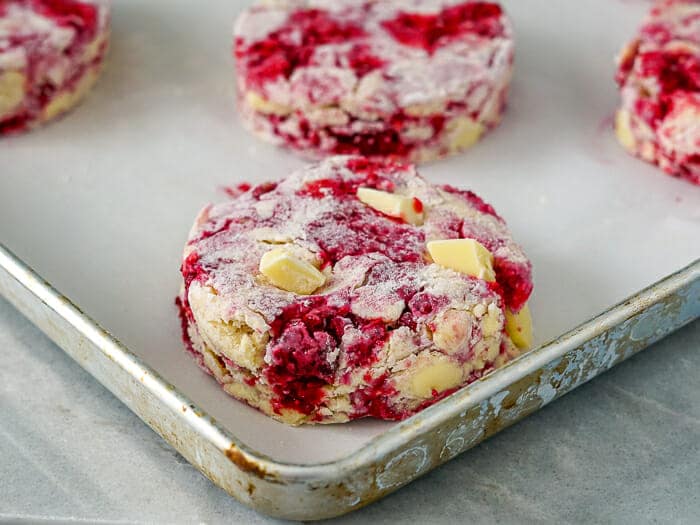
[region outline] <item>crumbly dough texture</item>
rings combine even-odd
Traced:
[[[0,136],[28,130],[57,117],[76,105],[90,89],[97,79],[108,44],[109,29],[109,9],[106,3],[86,0],[0,0]]]
[[[512,71],[514,47],[510,22],[497,3],[447,0],[270,0],[259,2],[239,15],[234,31],[240,115],[247,127],[263,140],[293,148],[305,156],[316,158],[331,154],[358,154],[421,162],[459,152],[473,145],[485,131],[497,125],[505,106]]]
[[[184,252],[182,268],[183,288],[178,298],[186,346],[203,369],[214,376],[226,392],[277,419],[291,424],[341,422],[368,416],[389,419],[403,419],[500,366],[521,353],[506,332],[506,308],[515,313],[523,309],[532,289],[530,263],[494,210],[473,193],[429,184],[409,166],[340,155],[298,171],[281,182],[249,188],[231,200],[204,208],[197,217]],[[493,254],[494,282],[456,272],[432,262],[425,245],[433,239],[475,238]],[[273,250],[273,260],[281,249],[295,260],[311,264],[323,276],[315,283],[321,287],[305,296],[275,286],[261,271],[261,259]],[[366,187],[414,198],[424,214],[422,224],[412,224],[383,214],[357,199],[357,188]]]
[[[666,172],[700,185],[700,0],[662,0],[656,2],[635,39],[625,46],[618,58],[617,82],[620,86],[622,104],[616,115],[615,127],[620,143],[631,153],[649,162],[656,164]]]

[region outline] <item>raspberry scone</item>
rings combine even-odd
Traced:
[[[427,183],[412,166],[351,156],[336,156],[301,170],[281,182],[258,185],[227,202],[206,207],[197,218],[185,249],[182,270],[184,284],[178,300],[186,346],[204,370],[212,374],[229,394],[286,423],[333,423],[369,416],[393,420],[406,418],[512,359],[531,344],[531,321],[526,302],[532,290],[530,263],[492,207],[471,192]]]
[[[92,86],[98,75],[108,43],[108,4],[89,1],[69,0],[0,0],[0,135],[27,130],[54,118],[73,107]]]
[[[620,86],[622,103],[616,117],[616,132],[621,144],[634,155],[656,164],[669,174],[700,184],[700,0],[662,0],[655,4],[636,38],[623,49],[618,59],[617,81]]]
[[[514,47],[510,22],[498,3],[448,0],[270,0],[260,2],[240,15],[234,27],[239,106],[244,124],[262,139],[297,150],[307,156],[316,158],[332,154],[354,154],[419,162],[434,159],[466,149],[498,123],[505,106],[512,69]]]

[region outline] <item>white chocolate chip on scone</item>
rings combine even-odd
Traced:
[[[435,263],[445,267],[465,274],[492,282],[496,280],[493,268],[493,255],[480,243],[474,239],[449,239],[428,242],[427,247],[429,253]]]
[[[533,340],[532,325],[532,319],[529,307],[526,303],[516,314],[510,309],[506,309],[506,330],[514,344],[519,348],[524,349],[529,349],[532,345]]]
[[[426,359],[426,363],[420,366],[412,373],[411,380],[411,393],[417,397],[427,399],[457,386],[462,382],[463,376],[463,370],[459,363],[455,362],[438,355]]]
[[[7,71],[5,72],[0,72],[0,119],[13,112],[21,103],[24,97],[26,78],[24,74],[18,71]]]
[[[283,248],[276,248],[265,253],[260,260],[259,268],[261,273],[270,280],[273,285],[285,290],[302,295],[311,294],[325,283],[325,276],[311,264],[291,254]]]
[[[370,188],[360,187],[357,191],[357,196],[360,201],[375,209],[380,212],[392,217],[399,218],[413,225],[421,225],[424,219],[423,206],[420,200],[413,197],[408,197]]]

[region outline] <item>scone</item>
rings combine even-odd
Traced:
[[[224,203],[208,206],[198,215],[185,248],[182,269],[184,284],[178,299],[186,346],[202,367],[219,381],[227,393],[279,420],[290,424],[343,422],[368,416],[393,420],[406,418],[514,358],[531,344],[530,314],[526,302],[532,290],[530,263],[492,207],[471,192],[427,183],[412,166],[338,155],[292,174],[282,182],[259,185]]]
[[[245,125],[263,140],[288,147],[313,158],[336,154],[356,154],[420,162],[448,155],[468,148],[499,121],[505,106],[512,71],[514,47],[510,22],[498,3],[448,0],[270,0],[258,2],[240,15],[234,28],[239,108]]]
[[[28,130],[60,115],[75,105],[91,87],[97,78],[108,44],[109,14],[107,4],[90,1],[68,0],[0,0],[0,135]]]
[[[636,38],[623,49],[618,59],[617,81],[620,87],[622,102],[616,117],[616,131],[620,142],[631,153],[662,168],[667,173],[700,185],[700,0],[662,0],[656,2]]]

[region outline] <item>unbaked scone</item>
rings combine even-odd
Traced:
[[[0,135],[28,130],[62,114],[77,104],[93,85],[98,76],[108,44],[109,13],[107,3],[85,0],[0,0]]]
[[[615,126],[619,141],[629,152],[649,162],[656,164],[669,174],[700,185],[700,0],[662,0],[655,3],[636,38],[625,47],[618,58],[617,81],[620,87],[622,103],[617,113]]]
[[[492,207],[471,192],[427,183],[412,166],[338,155],[294,173],[281,182],[259,185],[226,202],[205,207],[196,219],[184,252],[182,267],[183,287],[178,299],[186,345],[201,366],[221,383],[226,392],[277,419],[291,424],[341,422],[368,416],[402,420],[509,361],[531,345],[531,324],[527,301],[532,289],[531,264]]]
[[[510,22],[498,3],[446,0],[263,0],[241,13],[234,28],[239,108],[245,125],[264,141],[287,146],[311,158],[334,154],[356,154],[421,162],[462,151],[475,143],[485,131],[498,124],[505,106],[512,71],[514,47]]]

